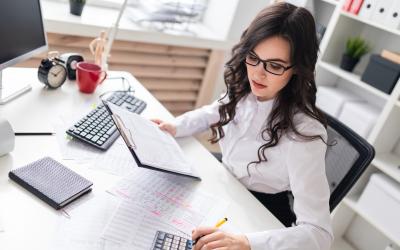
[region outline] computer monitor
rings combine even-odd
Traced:
[[[13,81],[11,82],[2,82],[2,76],[1,71],[5,68],[25,60],[48,49],[46,36],[43,25],[43,21],[40,3],[40,0],[0,0],[0,104],[3,104],[22,94],[31,89],[30,83]]]

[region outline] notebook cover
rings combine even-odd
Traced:
[[[9,177],[14,181],[54,208],[59,209],[91,190],[90,187],[94,184],[91,182],[48,156],[20,168],[13,170],[9,172]]]

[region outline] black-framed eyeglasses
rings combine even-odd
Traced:
[[[277,75],[283,75],[285,71],[286,71],[294,66],[295,65],[293,65],[286,67],[280,64],[273,60],[263,60],[258,57],[254,52],[250,51],[247,55],[245,61],[245,63],[252,66],[257,66],[262,61],[264,70],[272,74]]]

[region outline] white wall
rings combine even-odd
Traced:
[[[226,38],[229,32],[230,27],[233,19],[234,19],[234,14],[236,10],[239,0],[209,0],[207,8],[203,18],[203,23],[214,33],[219,34],[220,37]]]
[[[238,42],[240,37],[242,33],[248,26],[255,16],[264,8],[270,3],[270,0],[238,0],[237,6],[235,10],[229,30],[227,33],[227,39],[233,41],[234,45]],[[221,93],[225,91],[225,86],[223,78],[223,66],[220,70],[219,78],[217,79],[217,83],[215,88],[213,100],[217,99]],[[230,57],[230,52],[231,48],[227,48],[227,53],[224,62],[228,61]],[[216,1],[224,2],[220,0],[216,0]]]

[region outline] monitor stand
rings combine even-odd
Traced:
[[[0,105],[4,104],[31,90],[32,87],[28,84],[24,84],[18,81],[9,83],[5,86],[3,86],[2,79],[2,72],[0,69]]]

